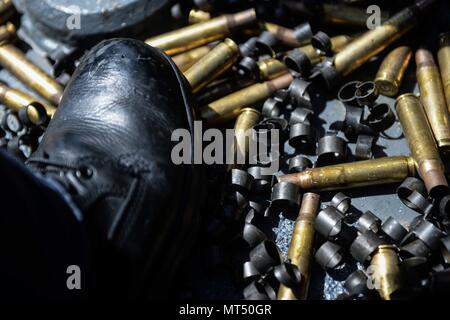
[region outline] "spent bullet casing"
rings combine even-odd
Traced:
[[[47,103],[33,97],[27,93],[24,92],[17,89],[11,88],[4,84],[0,82],[0,102],[5,105],[9,108],[16,112],[17,112],[22,108],[29,106],[36,102],[42,105],[46,110],[48,117],[52,117],[56,110],[55,107]],[[36,124],[40,123],[40,116],[34,108],[30,108],[28,111],[28,116],[31,122]]]
[[[325,3],[322,5],[321,20],[322,22],[328,24],[332,24],[348,26],[361,26],[366,27],[367,23],[367,11],[363,8],[353,7],[348,5],[336,4],[331,4]],[[388,19],[388,15],[386,11],[382,11],[380,17],[382,22]]]
[[[146,43],[151,46],[161,49],[168,55],[173,55],[184,52],[189,50],[226,37],[234,30],[251,24],[256,21],[256,14],[253,8],[238,13],[220,16],[204,22],[198,23],[163,34],[147,39]]]
[[[397,95],[412,56],[412,51],[410,47],[406,46],[400,46],[391,51],[384,59],[376,75],[375,80],[379,93],[380,93],[386,96],[393,96]]]
[[[387,300],[391,300],[391,294],[401,288],[402,281],[397,252],[395,247],[391,245],[380,245],[377,250],[371,261],[371,272],[370,274],[372,282],[382,299]]]
[[[450,115],[446,103],[440,74],[431,52],[425,49],[420,49],[416,52],[417,78],[419,86],[421,100],[426,113],[426,115],[439,148],[443,151],[448,153],[450,150]]]
[[[4,25],[0,26],[0,44],[4,42],[12,41],[15,38],[16,34],[16,30],[15,25],[9,22]]]
[[[257,63],[259,70],[259,79],[264,80],[270,80],[278,77],[289,72],[285,64],[277,59],[272,58],[268,58],[260,61]]]
[[[382,24],[374,29],[370,30],[359,36],[351,42],[340,52],[335,55],[334,60],[334,66],[340,75],[345,76],[362,65],[372,57],[379,53],[414,27],[417,23],[419,14],[430,6],[436,0],[418,0],[412,5],[402,10]]]
[[[404,134],[408,141],[409,146],[419,174],[423,180],[428,191],[433,196],[438,195],[447,190],[448,186],[444,173],[444,166],[440,157],[438,149],[433,135],[426,116],[425,111],[419,99],[414,94],[404,94],[397,98],[396,107],[397,112]]]
[[[340,52],[345,46],[351,42],[353,38],[349,36],[345,35],[338,35],[340,36],[335,36],[330,38],[331,42],[331,52],[336,53]]]
[[[64,89],[64,87],[41,69],[30,61],[25,55],[25,54],[13,45],[8,43],[0,45],[0,64],[26,85],[35,91],[44,98],[53,104],[58,105],[61,99]]]
[[[264,23],[263,24],[263,28],[273,34],[279,41],[288,46],[295,47],[296,47],[308,44],[310,41],[310,39],[300,42],[295,35],[295,31],[292,29],[287,28],[273,23],[266,22]]]
[[[187,70],[199,60],[207,54],[213,49],[213,47],[209,45],[205,45],[197,48],[192,49],[184,53],[179,54],[172,57],[172,59],[179,69],[183,72]]]
[[[200,108],[200,117],[207,122],[208,125],[214,125],[221,124],[236,117],[243,108],[255,105],[266,99],[277,90],[288,87],[293,80],[293,77],[289,74],[287,74],[269,81],[252,85],[224,97]]]
[[[261,118],[261,114],[258,110],[251,108],[244,108],[239,115],[236,120],[234,128],[235,136],[235,142],[234,146],[236,159],[240,159],[246,163],[248,159],[249,139],[248,130],[258,123]]]
[[[394,183],[398,183],[402,181],[407,177],[415,175],[415,165],[414,161],[411,157],[401,156],[395,156],[354,162],[307,169],[302,172],[280,176],[278,180],[294,183],[304,190],[320,191],[333,190]]]
[[[319,51],[311,45],[307,45],[302,47],[291,50],[286,53],[288,57],[291,54],[295,53],[296,51],[305,54],[309,61],[312,66],[322,61],[324,57]]]
[[[286,52],[286,56],[285,61],[290,68],[297,69],[292,66],[296,63],[290,60],[290,56],[298,54],[302,54],[306,57],[308,61],[309,67],[312,67],[317,64],[323,61],[325,57],[319,50],[311,45],[305,45],[307,46],[300,47]],[[352,39],[351,37],[344,35],[340,35],[331,38],[331,51],[335,53],[340,52]]]
[[[448,110],[450,111],[450,32],[440,34],[439,40],[439,44],[438,59],[443,86]]]
[[[224,80],[214,82],[207,86],[196,98],[198,105],[205,105],[211,102],[219,99],[225,96],[255,83],[252,79],[240,79],[232,78],[230,79],[222,79]]]
[[[207,21],[211,19],[211,15],[209,12],[197,9],[191,9],[189,13],[189,15],[188,20],[189,24],[194,24],[203,22]]]
[[[215,47],[207,54],[186,71],[183,73],[190,84],[193,92],[196,93],[221,75],[234,65],[234,63],[238,60],[240,53],[238,45],[231,39],[227,38]]]
[[[310,268],[314,247],[315,230],[314,225],[315,220],[319,206],[320,201],[320,197],[318,194],[310,193],[305,193],[302,198],[302,202],[299,214],[294,225],[292,236],[289,247],[287,256],[291,263],[297,266],[301,273],[302,277],[299,287],[289,288],[281,284],[277,296],[277,300],[305,300],[307,297],[310,278]]]

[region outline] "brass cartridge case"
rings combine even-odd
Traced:
[[[395,247],[391,245],[380,245],[372,259],[370,266],[372,282],[382,299],[387,300],[391,300],[391,294],[401,287],[402,282],[398,256]]]
[[[440,48],[438,52],[438,59],[443,86],[448,110],[450,111],[450,32],[440,34],[439,40]]]
[[[332,4],[324,3],[322,6],[321,20],[323,23],[336,25],[353,26],[365,27],[367,23],[367,14],[366,10],[362,8],[354,7],[348,5],[336,4]],[[388,13],[382,10],[380,19],[381,18],[382,23],[388,19]]]
[[[195,24],[147,39],[146,43],[151,46],[161,49],[168,55],[173,55],[178,54],[214,41],[222,39],[228,36],[232,31],[254,23],[256,20],[256,14],[253,8],[239,13],[220,16],[204,22]]]
[[[294,183],[304,190],[320,191],[340,189],[394,183],[400,183],[407,177],[415,175],[415,165],[414,161],[411,157],[401,156],[388,157],[333,165],[308,169],[302,172],[280,176],[278,180]]]
[[[300,51],[304,53],[312,65],[316,65],[324,59],[324,56],[315,48],[311,45],[307,45],[302,47],[291,50],[286,53],[288,55],[293,53],[296,51]]]
[[[198,105],[205,105],[207,104],[239,90],[255,83],[252,79],[247,79],[229,78],[225,79],[217,80],[217,83],[213,83],[207,86],[197,97]]]
[[[55,107],[32,96],[20,90],[9,87],[3,83],[0,82],[0,102],[6,106],[14,111],[18,112],[21,108],[26,107],[32,103],[36,102],[42,105],[47,111],[47,115],[51,118],[56,111]],[[40,120],[40,116],[35,109],[31,108],[30,107],[28,115],[31,122],[38,124]]]
[[[307,297],[310,278],[310,266],[314,248],[314,243],[315,233],[314,224],[320,201],[320,197],[318,194],[310,193],[305,193],[303,196],[300,211],[295,223],[288,251],[288,258],[290,262],[298,267],[301,273],[302,277],[300,284],[298,288],[289,288],[283,285],[280,285],[277,297],[278,300],[305,300]]]
[[[64,87],[41,69],[30,61],[25,55],[25,54],[13,45],[8,43],[6,44],[0,45],[0,64],[9,71],[16,77],[25,84],[54,105],[58,105],[61,99],[63,93]]]
[[[338,35],[340,36],[335,36],[330,38],[331,42],[331,50],[333,53],[337,53],[341,51],[345,46],[353,40],[353,38],[349,36],[345,35]]]
[[[414,94],[404,94],[397,98],[396,105],[397,113],[406,138],[407,138],[412,155],[417,167],[417,171],[423,180],[428,191],[433,196],[438,195],[447,190],[448,186],[444,173],[444,166],[441,159],[430,127],[428,123],[425,111],[419,99]]]
[[[390,52],[384,59],[378,71],[374,80],[380,93],[386,96],[393,96],[397,95],[400,87],[402,83],[404,75],[407,69],[412,56],[412,51],[410,47],[406,46],[400,46]]]
[[[207,45],[192,49],[184,53],[179,54],[172,57],[172,59],[174,62],[182,72],[186,71],[188,69],[193,65],[199,60],[211,51],[213,47],[209,46],[210,45]]]
[[[251,108],[243,108],[236,120],[235,127],[234,125],[235,139],[234,150],[235,158],[246,163],[248,159],[249,141],[248,130],[258,123],[261,118],[261,114],[258,110]]]
[[[231,39],[228,38],[220,43],[206,55],[198,61],[190,68],[183,73],[190,84],[193,92],[196,93],[217,78],[234,65],[234,64],[238,59],[240,55],[240,51],[238,45]]]
[[[265,59],[258,62],[258,66],[260,73],[259,78],[265,80],[270,80],[278,77],[289,72],[285,64],[277,59],[271,58],[268,59]]]
[[[221,124],[236,117],[240,112],[242,108],[248,107],[257,104],[266,99],[277,90],[288,87],[293,80],[293,77],[289,74],[287,74],[263,83],[258,83],[245,88],[224,97],[208,104],[200,109],[200,117],[207,122],[208,125],[214,125]]]
[[[295,47],[299,47],[299,46],[308,44],[311,41],[306,41],[302,43],[297,40],[294,30],[272,23],[267,22],[263,23],[263,28],[273,34],[279,41],[288,46]]]
[[[194,24],[203,22],[207,21],[211,19],[211,15],[209,12],[197,9],[191,9],[189,13],[189,15],[188,20],[189,24]]]
[[[334,65],[337,71],[344,77],[362,65],[372,57],[379,53],[414,27],[417,23],[418,13],[428,8],[435,0],[418,0],[415,4],[400,11],[384,23],[374,29],[368,31],[361,35],[351,42],[340,52],[335,55],[334,61]]]
[[[16,34],[16,30],[15,25],[9,22],[2,26],[0,26],[0,45],[1,43],[10,41],[15,38]]]
[[[420,97],[433,133],[439,148],[443,151],[448,153],[450,150],[450,115],[446,103],[439,70],[435,63],[432,53],[425,49],[420,49],[416,53],[417,79],[420,91]]]
[[[291,50],[286,53],[288,55],[293,53],[296,51],[300,51],[304,53],[310,62],[312,66],[318,64],[324,59],[324,55],[318,50],[311,45],[308,45]],[[340,35],[331,38],[331,48],[332,52],[336,53],[342,50],[347,44],[351,42],[352,38],[348,36],[344,35]]]

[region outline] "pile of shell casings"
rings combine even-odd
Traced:
[[[196,5],[186,11],[186,4],[172,7],[175,20],[186,22],[186,26],[149,38],[144,42],[170,55],[192,88],[196,116],[207,128],[235,128],[233,152],[236,158],[244,159],[243,163],[222,165],[228,180],[227,186],[218,186],[222,199],[209,218],[206,233],[213,252],[210,264],[233,265],[242,282],[243,297],[247,299],[308,299],[312,267],[321,265],[329,274],[343,264],[346,249],[348,262],[359,268],[345,279],[345,291],[339,298],[360,299],[387,299],[427,297],[448,290],[450,247],[448,228],[450,220],[450,199],[445,165],[450,149],[450,28],[439,30],[431,44],[413,36],[422,29],[432,7],[439,4],[438,0],[401,1],[406,5],[396,12],[381,11],[378,24],[368,27],[369,14],[364,6],[339,3],[315,5],[307,10],[291,1],[279,1],[294,13],[286,26],[261,16],[250,6],[243,11],[223,13],[206,1],[195,1]],[[36,94],[32,95],[2,83],[0,87],[0,102],[6,106],[1,117],[2,145],[15,154],[29,155],[56,109],[64,87],[35,65],[14,45],[15,26],[7,22],[0,30],[0,64]],[[342,193],[336,196],[329,207],[319,201],[343,189],[352,189],[370,193],[372,186],[398,186],[398,202],[420,214],[407,227],[392,218],[383,222],[373,213],[358,216],[349,205],[342,209]],[[318,97],[337,98],[346,111],[345,120],[322,131]],[[268,228],[280,214],[295,220],[288,250],[284,260]],[[257,136],[277,134],[279,141],[276,157],[250,153],[247,132],[251,128]],[[388,156],[375,152],[378,139],[405,139],[410,149],[404,155]],[[407,70],[411,68],[415,56],[419,96],[404,86]],[[387,130],[398,123],[404,132],[393,138]],[[271,175],[263,171],[277,161],[281,170]],[[396,103],[380,102],[381,97],[395,97]],[[375,64],[379,70],[365,71],[364,67]],[[359,72],[364,74],[364,80],[354,80]],[[348,144],[355,144],[355,154],[349,151]],[[241,250],[246,250],[244,261],[239,260]]]

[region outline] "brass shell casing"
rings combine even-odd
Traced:
[[[351,6],[347,5],[337,4],[333,4],[323,3],[322,8],[321,19],[323,23],[337,25],[366,27],[367,23],[367,13],[365,9]],[[388,14],[383,10],[380,17],[382,22],[386,21],[388,18]]]
[[[440,46],[438,53],[438,59],[443,86],[448,110],[450,111],[450,32],[440,34],[439,40]]]
[[[9,108],[16,112],[18,112],[21,108],[26,107],[30,105],[35,102],[40,104],[47,110],[47,115],[51,118],[56,111],[55,107],[32,96],[24,92],[17,89],[11,88],[4,84],[0,82],[0,102]],[[31,107],[28,112],[29,117],[31,122],[38,124],[40,121],[40,115]]]
[[[207,21],[211,19],[211,15],[209,12],[197,9],[191,9],[189,13],[189,15],[188,20],[189,24],[194,24],[203,22]]]
[[[306,45],[289,51],[285,54],[291,54],[296,51],[302,51],[308,58],[312,66],[317,64],[324,60],[325,56],[318,50],[311,45]],[[331,48],[332,52],[336,53],[341,51],[347,44],[351,42],[352,38],[348,36],[344,35],[337,36],[331,37]]]
[[[251,24],[256,21],[256,14],[253,8],[239,13],[220,16],[204,22],[195,24],[166,33],[147,39],[146,43],[151,46],[161,49],[168,55],[175,55],[206,44],[226,37],[234,30]]]
[[[345,35],[338,35],[340,36],[335,36],[330,38],[331,42],[331,50],[333,53],[337,53],[341,51],[346,45],[350,43],[353,39],[352,37]]]
[[[248,140],[248,130],[250,129],[259,122],[261,118],[261,114],[258,110],[251,108],[243,108],[240,113],[236,120],[234,128],[235,136],[235,142],[234,146],[236,159],[240,159],[245,162],[248,160],[249,141]]]
[[[183,73],[190,84],[193,92],[196,93],[221,75],[234,65],[234,64],[238,59],[240,55],[240,51],[238,45],[231,39],[227,38],[199,60],[191,67]]]
[[[412,55],[412,51],[410,47],[406,46],[400,46],[391,51],[384,59],[382,63],[379,68],[374,81],[380,93],[386,96],[393,96],[397,95],[400,87],[402,83],[404,75],[407,69],[411,59]]]
[[[288,46],[295,47],[297,47],[308,44],[310,43],[310,39],[307,40],[302,42],[298,41],[295,35],[294,29],[290,29],[273,23],[266,22],[264,23],[263,24],[263,28],[273,34],[279,41]]]
[[[289,74],[287,74],[263,83],[258,83],[245,88],[212,102],[207,105],[200,108],[200,117],[207,122],[208,126],[221,124],[238,116],[242,109],[243,108],[258,104],[260,102],[266,99],[277,90],[288,87],[293,80],[293,77]]]
[[[199,60],[207,54],[213,49],[213,47],[208,45],[207,45],[192,49],[184,53],[179,54],[172,57],[172,59],[179,69],[183,72],[187,70]]]
[[[301,47],[288,51],[286,54],[290,54],[296,51],[300,51],[304,53],[308,58],[311,64],[311,65],[315,65],[322,61],[324,59],[324,55],[323,55],[315,48],[311,45],[308,45]]]
[[[371,272],[372,281],[376,286],[378,292],[382,299],[387,300],[391,300],[391,294],[401,287],[402,281],[397,252],[395,247],[391,245],[380,245],[372,259],[370,264],[372,273]]]
[[[444,166],[440,157],[439,152],[426,116],[425,111],[419,99],[414,94],[404,94],[397,98],[396,105],[397,113],[406,138],[407,138],[409,146],[419,174],[424,181],[426,187],[429,193],[433,196],[437,195],[449,188],[444,173]]]
[[[260,73],[259,78],[263,80],[270,80],[278,77],[289,72],[285,64],[277,59],[272,58],[268,58],[260,61],[258,63],[257,62]]]
[[[315,231],[314,224],[320,202],[320,197],[318,194],[310,193],[305,193],[303,196],[300,211],[295,223],[288,251],[288,258],[290,262],[298,267],[301,273],[302,277],[300,284],[298,288],[289,288],[283,285],[280,285],[277,297],[278,300],[305,300],[307,297],[310,278],[310,267],[313,254],[314,246]]]
[[[432,53],[424,49],[419,49],[416,54],[416,59],[417,71],[416,75],[420,91],[420,99],[423,105],[425,112],[438,146],[442,151],[448,153],[450,150],[450,114],[447,108],[444,92],[438,68],[434,61]]]
[[[11,42],[16,36],[16,30],[15,25],[9,22],[4,25],[0,26],[0,44],[2,44],[4,42]]]
[[[408,7],[398,13],[381,25],[372,30],[368,31],[361,35],[351,42],[340,52],[335,55],[334,61],[334,65],[337,71],[343,76],[347,75],[362,65],[372,57],[376,55],[415,26],[417,22],[416,14],[412,8]]]
[[[37,66],[30,61],[25,55],[25,54],[13,45],[8,43],[0,45],[0,64],[26,85],[35,91],[44,98],[53,104],[58,105],[61,99],[64,90],[63,86]]]
[[[407,177],[415,175],[415,165],[414,161],[411,157],[401,156],[388,157],[333,165],[308,169],[302,172],[280,176],[278,180],[294,183],[304,190],[320,191],[333,190],[385,184],[402,182]]]

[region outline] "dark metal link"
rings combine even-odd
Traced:
[[[372,158],[373,156],[372,150],[374,142],[374,137],[369,135],[359,135],[356,142],[355,153],[355,158],[359,160],[367,160]]]
[[[250,251],[249,255],[251,263],[254,265],[255,269],[262,274],[266,273],[275,266],[280,264],[281,260],[280,253],[277,246],[273,241],[265,240],[258,245]]]
[[[344,283],[344,287],[348,293],[352,296],[357,295],[363,293],[368,290],[367,284],[368,278],[366,274],[361,270],[356,270],[348,276]]]
[[[369,230],[359,235],[350,246],[350,253],[358,262],[362,263],[366,262],[369,258],[375,251],[383,242],[374,232]]]
[[[362,82],[358,81],[352,81],[343,85],[338,92],[338,100],[342,102],[344,105],[349,106],[359,106],[356,96],[357,86]]]
[[[263,116],[270,118],[274,117],[278,117],[280,114],[281,102],[273,98],[270,98],[266,100],[264,104],[263,103],[262,112]]]
[[[312,168],[313,164],[309,159],[303,156],[299,155],[298,155],[289,159],[289,172],[292,173],[301,172],[308,168]]]
[[[396,119],[395,115],[389,105],[385,103],[381,103],[374,106],[370,109],[370,113],[367,118],[367,122],[372,129],[378,132],[382,132],[388,129],[395,123]]]
[[[268,239],[264,232],[252,224],[249,223],[245,223],[242,234],[244,240],[246,241],[250,248],[253,248],[262,242]]]
[[[300,196],[299,187],[293,183],[285,182],[279,182],[273,186],[271,198],[271,202],[270,209],[271,212],[278,211],[294,211],[298,210],[301,200]]]
[[[330,206],[331,207],[327,207],[319,212],[315,220],[315,228],[317,232],[326,238],[331,239],[337,236],[341,232],[344,216],[342,213],[335,208]]]
[[[382,224],[381,228],[382,232],[386,235],[392,240],[396,243],[401,243],[402,241],[408,233],[408,232],[397,220],[392,217],[390,217]]]
[[[290,113],[290,117],[289,122],[292,125],[298,123],[303,123],[310,124],[311,122],[311,118],[314,113],[311,109],[305,108],[297,107]]]
[[[292,264],[288,262],[285,262],[275,267],[273,272],[276,279],[282,284],[289,288],[297,287],[300,283],[302,278],[301,273],[297,266]]]
[[[370,211],[366,211],[357,221],[355,226],[358,231],[362,233],[364,233],[369,230],[375,233],[378,233],[381,224],[381,220],[375,215]]]
[[[336,268],[342,261],[343,259],[343,249],[338,245],[332,242],[328,241],[319,247],[315,255],[315,260],[324,270]]]
[[[327,134],[319,140],[318,145],[318,153],[317,164],[321,166],[326,165],[334,164],[343,162],[345,160],[346,152],[346,141],[334,134]]]
[[[351,198],[341,192],[335,194],[333,198],[332,197],[330,205],[334,207],[338,210],[343,214],[346,214],[351,205]]]
[[[357,101],[360,106],[371,106],[374,104],[378,97],[378,90],[376,84],[372,81],[365,81],[367,82],[362,82],[356,85],[356,89],[355,96]]]
[[[326,53],[330,53],[332,45],[330,37],[325,33],[321,31],[318,31],[311,39],[311,43],[313,46],[321,51]]]
[[[296,123],[290,126],[289,139],[289,144],[293,147],[297,149],[304,148],[310,149],[315,147],[315,131],[310,124],[304,123]]]

